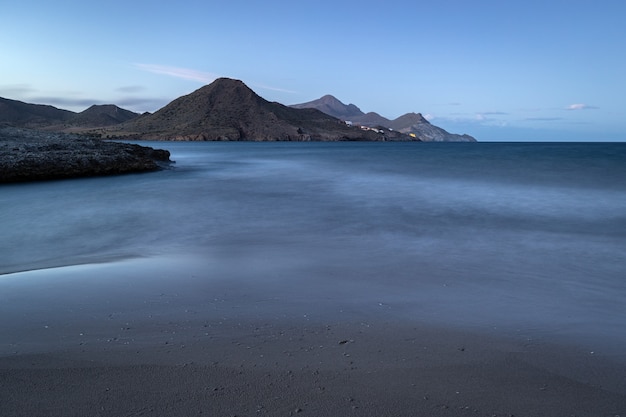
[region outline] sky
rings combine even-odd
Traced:
[[[626,0],[397,1],[341,0],[293,1],[279,0],[177,1],[111,0],[98,2],[65,0],[0,0],[0,97],[80,111],[94,104],[113,104],[137,112],[154,112],[181,95],[188,94],[220,77],[239,78],[263,98],[288,105],[306,102],[330,93],[346,104],[353,103],[365,112],[374,111],[392,120],[407,112],[420,112],[434,124],[454,133],[468,133],[481,141],[540,140],[626,141]]]

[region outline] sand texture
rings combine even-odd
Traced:
[[[590,353],[534,343],[521,344],[464,331],[405,326],[397,323],[355,323],[311,324],[305,321],[279,324],[247,322],[168,323],[153,329],[120,329],[120,337],[97,341],[85,337],[85,341],[56,352],[33,354],[14,353],[0,358],[0,416],[190,416],[194,415],[233,416],[464,416],[618,416],[626,409],[625,367]]]

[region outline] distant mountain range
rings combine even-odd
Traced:
[[[130,138],[159,140],[228,141],[248,140],[253,141],[334,141],[357,140],[377,141],[384,140],[411,140],[408,136],[395,131],[387,134],[371,131],[365,131],[348,126],[340,120],[315,109],[294,109],[275,102],[270,102],[262,98],[240,81],[226,78],[220,78],[212,83],[173,101],[153,114],[145,114],[128,122],[106,128],[102,134]]]
[[[95,105],[79,113],[59,109],[52,106],[31,104],[0,98],[0,124],[49,130],[80,132],[107,138],[209,141],[220,140],[287,141],[476,141],[471,136],[451,134],[440,128],[432,125],[418,113],[410,113],[391,121],[375,113],[364,114],[355,104],[346,105],[329,95],[308,103],[291,106],[265,100],[240,81],[221,77],[212,83],[173,101],[153,114],[147,113],[140,115],[113,105]]]
[[[54,124],[63,124],[77,114],[69,111],[56,108],[52,106],[46,105],[29,104],[20,101],[12,100],[0,97],[0,123],[8,124],[23,127],[45,127]]]
[[[54,130],[60,131],[75,128],[94,128],[113,125],[128,121],[139,116],[139,114],[118,107],[114,105],[94,105],[79,113],[61,109],[48,105],[31,104],[0,97],[0,123],[20,127]]]
[[[476,140],[468,135],[464,135],[452,134],[439,127],[433,125],[424,118],[421,113],[407,113],[393,120],[390,120],[374,112],[364,113],[354,104],[344,104],[332,95],[325,95],[319,99],[305,103],[293,105],[291,107],[300,109],[311,108],[317,109],[327,114],[355,125],[370,127],[374,128],[379,127],[389,128],[408,135],[414,135],[422,141],[459,141],[472,142]]]
[[[61,109],[51,106],[25,103],[0,97],[0,123],[11,126],[60,131],[82,130],[118,124],[136,118],[139,114],[118,107],[112,104],[94,105],[79,113]]]

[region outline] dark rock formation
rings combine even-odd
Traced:
[[[0,130],[0,183],[59,179],[120,174],[151,171],[158,170],[169,161],[170,152],[132,144],[111,142],[74,135],[45,132],[3,126]]]

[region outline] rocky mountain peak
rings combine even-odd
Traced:
[[[302,109],[305,108],[314,108],[334,117],[344,120],[348,120],[352,118],[363,116],[364,114],[355,104],[345,104],[332,95],[327,94],[317,100],[306,103],[294,105],[289,107]]]
[[[140,115],[112,104],[105,104],[103,105],[93,105],[87,109],[73,117],[72,122],[73,124],[81,126],[109,126],[125,122],[134,119]]]
[[[189,112],[189,119],[194,120],[211,114],[220,113],[233,112],[240,115],[242,111],[267,102],[259,96],[240,80],[224,78],[220,78],[208,85],[204,86],[193,92],[177,99],[155,113],[154,116],[179,113],[183,110]]]
[[[404,127],[418,124],[425,123],[429,124],[428,120],[420,113],[410,112],[412,113],[407,113],[399,117],[393,121],[392,125],[399,126],[404,126]]]

